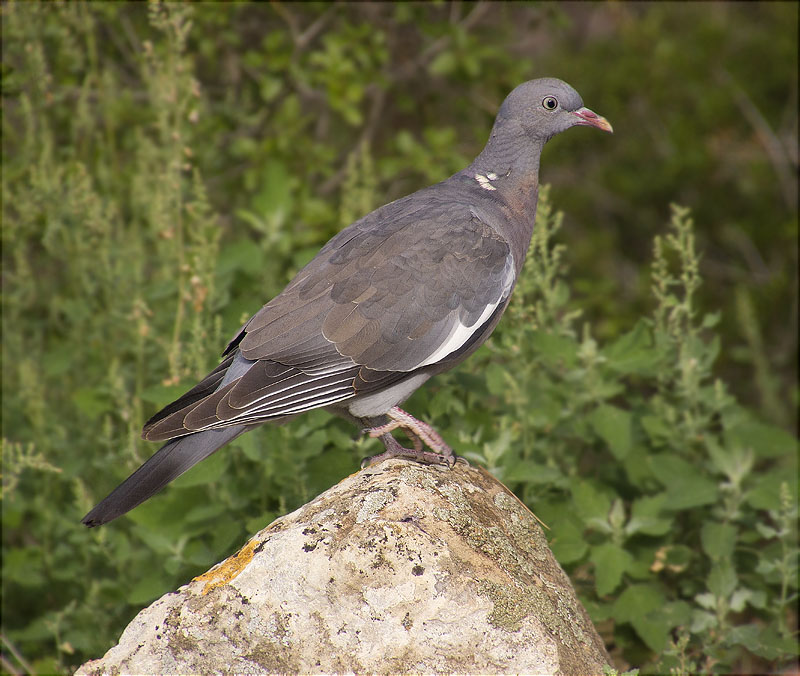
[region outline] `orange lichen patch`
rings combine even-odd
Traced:
[[[202,581],[206,583],[202,593],[204,595],[216,588],[228,583],[240,574],[245,567],[252,561],[257,549],[262,543],[255,538],[250,541],[235,554],[205,573],[194,578],[193,581]]]

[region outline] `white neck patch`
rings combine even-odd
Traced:
[[[481,188],[492,191],[497,189],[491,182],[496,180],[498,177],[496,173],[492,172],[488,172],[486,175],[476,173],[474,177],[476,181],[477,181]]]

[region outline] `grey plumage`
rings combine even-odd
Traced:
[[[397,417],[394,408],[430,377],[459,363],[481,345],[496,325],[509,300],[529,245],[535,218],[540,153],[546,140],[571,126],[589,125],[611,132],[610,124],[584,107],[579,95],[567,83],[549,78],[523,83],[502,104],[486,147],[469,167],[444,181],[379,208],[333,237],[281,292],[246,323],[223,352],[223,362],[198,385],[151,418],[144,427],[143,438],[168,443],[84,518],[85,525],[100,525],[138,505],[184,471],[239,434],[262,422],[278,422],[320,406],[370,427]],[[421,439],[439,439],[426,424],[408,425],[405,412],[400,426],[408,430],[417,450],[404,453],[420,459]],[[453,452],[442,442],[424,442],[440,446],[423,455],[450,461]],[[390,455],[405,451],[387,433],[380,434]]]
[[[113,520],[142,503],[170,482],[207,457],[245,431],[247,427],[239,425],[222,429],[206,431],[174,439],[163,446],[129,477],[81,520],[85,525],[92,527]]]

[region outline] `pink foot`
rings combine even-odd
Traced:
[[[430,425],[418,420],[398,407],[394,407],[386,413],[390,420],[386,424],[364,430],[371,438],[380,438],[386,448],[386,452],[365,459],[362,463],[362,467],[393,457],[403,457],[410,458],[429,464],[442,464],[452,467],[459,458]],[[415,446],[412,450],[401,445],[390,433],[396,429],[402,429]],[[425,452],[423,444],[432,450]]]

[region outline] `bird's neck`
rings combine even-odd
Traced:
[[[501,135],[496,125],[484,149],[465,171],[468,177],[476,181],[479,187],[486,190],[499,201],[510,222],[514,225],[513,232],[504,233],[506,237],[515,241],[515,248],[523,257],[528,248],[534,225],[538,195],[538,178],[540,158],[544,142],[532,139],[521,130],[505,129]]]

